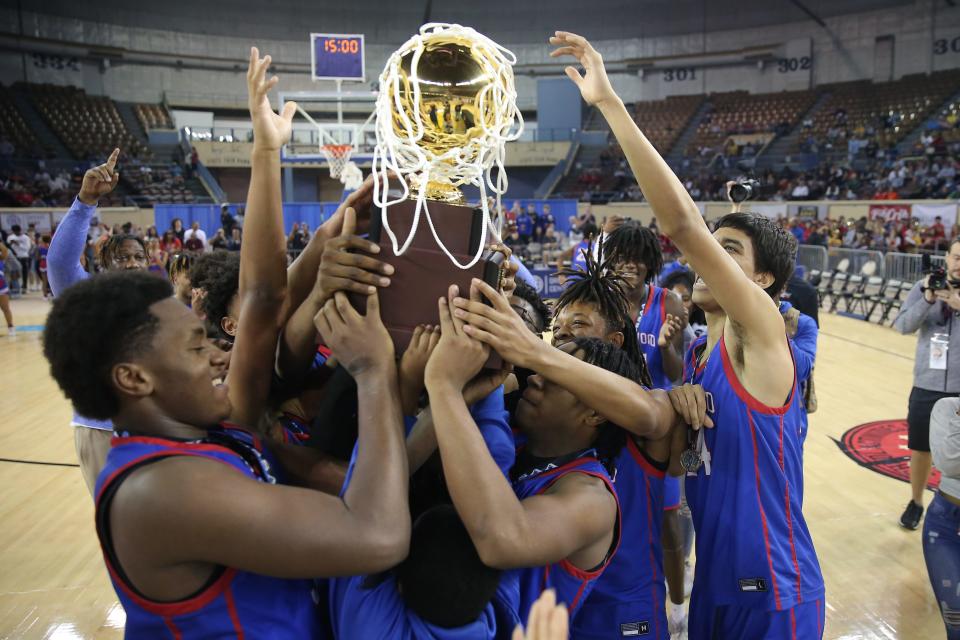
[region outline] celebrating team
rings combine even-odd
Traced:
[[[359,236],[368,221],[372,186],[366,183],[319,229],[295,264],[286,267],[280,188],[280,148],[290,137],[294,104],[273,113],[266,96],[277,78],[265,79],[270,60],[252,49],[248,80],[254,138],[244,240],[238,265],[215,255],[189,270],[193,297],[176,296],[170,283],[137,269],[136,255],[102,275],[59,287],[43,340],[53,375],[79,414],[114,431],[109,444],[77,439],[86,475],[95,474],[96,527],[110,577],[125,609],[130,637],[387,638],[502,638],[534,612],[530,638],[565,632],[562,624],[539,624],[552,615],[548,604],[535,604],[545,591],[566,607],[572,638],[670,637],[665,572],[674,605],[683,603],[683,556],[677,520],[681,475],[696,531],[696,566],[689,620],[690,638],[820,638],[823,633],[825,588],[802,510],[803,411],[792,348],[776,302],[794,268],[795,239],[762,216],[731,213],[712,235],[683,186],[636,125],[609,83],[599,54],[580,35],[555,33],[553,57],[574,57],[585,73],[568,66],[566,73],[608,122],[661,226],[699,275],[691,295],[706,315],[707,332],[683,354],[684,312],[678,298],[653,284],[663,260],[648,231],[630,221],[600,239],[597,255],[585,251],[585,270],[572,270],[554,310],[552,344],[540,336],[552,319],[534,291],[508,275],[500,292],[480,281],[437,300],[437,324],[419,328],[405,354],[397,354],[381,319],[377,288],[389,286],[393,268],[377,259],[378,247]],[[82,200],[104,193],[115,180],[113,162],[99,168]],[[483,368],[493,350],[511,367],[498,371]],[[366,313],[355,311],[346,293],[366,296]],[[138,251],[120,243],[114,252]]]

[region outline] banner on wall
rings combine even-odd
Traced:
[[[909,221],[911,217],[911,204],[884,204],[883,205],[871,204],[869,208],[868,214],[869,220],[874,220],[878,219],[889,222],[896,221]]]
[[[918,219],[919,223],[924,226],[928,226],[933,225],[937,217],[941,218],[944,225],[948,228],[957,222],[957,204],[914,204],[912,208],[912,216]]]
[[[788,208],[789,218],[798,217],[806,220],[827,219],[827,206],[815,204],[790,205]]]
[[[24,232],[28,229],[30,224],[34,225],[36,230],[40,232],[48,233],[52,230],[51,219],[51,214],[48,212],[43,212],[21,213],[18,212],[14,213],[6,213],[0,214],[0,227],[9,232],[13,225],[19,225]]]
[[[554,275],[554,269],[529,269],[533,278],[537,292],[542,299],[554,299],[559,297],[563,291],[564,287],[560,284],[559,276]]]

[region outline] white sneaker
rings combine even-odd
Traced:
[[[668,628],[671,636],[671,640],[687,637],[687,608],[685,603],[679,605],[669,601],[667,606],[668,622]]]
[[[688,561],[685,562],[684,579],[684,594],[685,598],[689,598],[691,594],[693,585],[695,571],[693,565]]]
[[[17,336],[17,332],[16,327],[8,327],[7,336],[9,338],[16,338]]]

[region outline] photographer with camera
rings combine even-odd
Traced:
[[[931,457],[929,441],[930,416],[935,403],[942,398],[953,397],[960,393],[960,295],[960,240],[954,239],[946,259],[946,268],[927,269],[928,275],[914,286],[905,301],[893,325],[896,330],[904,334],[918,332],[913,385],[908,404],[908,447],[911,453],[910,470],[912,497],[900,519],[900,525],[913,531],[918,527],[923,514],[923,493],[931,471]]]

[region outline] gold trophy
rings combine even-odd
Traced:
[[[381,310],[399,352],[405,348],[416,325],[437,323],[437,298],[446,294],[449,284],[458,284],[463,296],[468,294],[470,279],[477,276],[498,287],[503,254],[485,251],[488,239],[499,239],[499,221],[488,208],[487,195],[495,195],[498,209],[507,184],[504,160],[506,143],[517,139],[522,131],[522,118],[517,107],[512,65],[517,61],[513,54],[473,29],[459,25],[431,23],[425,26],[389,58],[381,77],[376,112],[377,142],[373,159],[374,203],[382,215],[373,217],[371,239],[383,247],[379,258],[396,266],[391,286],[381,292]],[[480,207],[468,207],[459,187],[472,184],[480,189]]]

